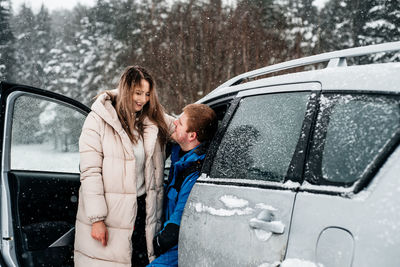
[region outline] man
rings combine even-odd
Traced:
[[[215,112],[209,107],[203,104],[190,104],[183,109],[183,113],[174,123],[176,128],[171,137],[178,143],[172,148],[171,157],[171,166],[168,181],[165,192],[164,201],[164,223],[163,228],[155,237],[153,242],[155,253],[158,257],[147,266],[178,266],[178,246],[179,230],[182,214],[190,192],[200,174],[200,170],[205,157],[208,144],[215,133],[217,128],[217,121]]]

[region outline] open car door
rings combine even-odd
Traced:
[[[1,162],[1,234],[2,238],[1,253],[6,266],[73,266],[73,249],[75,217],[78,203],[79,175],[79,158],[78,143],[82,125],[90,109],[84,105],[67,97],[43,90],[25,86],[5,83],[0,83],[1,101]]]

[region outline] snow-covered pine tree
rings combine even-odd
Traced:
[[[285,34],[289,52],[289,58],[287,59],[299,58],[304,56],[313,54],[313,52],[317,42],[317,29],[318,17],[317,8],[312,4],[313,0],[279,0],[280,4],[285,8],[285,13],[287,21],[287,26]]]
[[[279,0],[245,0],[238,2],[238,6],[236,10],[235,15],[240,23],[238,31],[238,37],[244,38],[248,38],[248,48],[249,52],[247,61],[249,63],[243,62],[238,65],[247,65],[244,70],[239,71],[238,73],[262,67],[282,61],[288,57],[288,53],[289,51],[287,43],[285,41],[287,37],[284,32],[288,29],[288,15],[286,12],[287,2]],[[248,20],[242,22],[242,19],[240,19],[241,13],[247,14],[242,16]],[[242,32],[243,28],[246,32]],[[251,60],[255,58],[258,60]]]
[[[115,14],[115,5],[116,1],[111,2],[102,0],[98,0],[96,5],[93,8],[89,9],[88,16],[81,22],[82,30],[76,33],[76,38],[79,55],[82,59],[78,70],[79,72],[78,84],[80,85],[80,93],[76,96],[80,99],[85,98],[84,102],[91,101],[93,97],[102,91],[110,89],[116,86],[115,79],[119,77],[121,69],[118,63],[118,57],[125,49],[121,41],[115,39],[116,25],[114,19],[110,14]]]
[[[358,1],[346,0],[330,0],[322,10],[320,15],[321,19],[321,24],[319,35],[319,44],[320,52],[334,51],[335,50],[348,48],[362,45],[363,43],[360,39],[364,26],[368,20],[369,10],[373,4],[371,0]]]
[[[16,39],[15,44],[16,51],[15,62],[16,71],[15,76],[18,77],[18,82],[21,83],[37,87],[40,87],[42,84],[42,78],[38,72],[35,60],[37,59],[37,53],[35,43],[37,41],[36,37],[35,24],[35,17],[30,7],[25,4],[21,4],[19,12],[13,19],[13,30],[14,30]]]
[[[31,44],[34,48],[34,52],[35,51],[33,60],[35,61],[36,65],[36,69],[40,83],[40,87],[47,88],[52,77],[47,77],[47,76],[44,70],[51,57],[50,51],[54,46],[54,40],[51,26],[52,22],[49,12],[43,3],[38,13],[35,17],[35,23],[34,27],[35,37],[35,41]]]
[[[68,11],[63,15],[71,19],[65,21],[63,26],[59,25],[59,31],[61,34],[56,35],[56,42],[54,46],[50,51],[51,60],[48,61],[45,68],[46,75],[51,78],[49,82],[49,90],[54,91],[73,98],[83,101],[87,97],[82,97],[82,84],[80,80],[83,72],[85,77],[87,76],[82,69],[83,62],[90,59],[85,57],[85,51],[80,46],[81,42],[85,43],[85,41],[80,38],[80,36],[88,20],[87,17],[88,10],[82,6],[77,6],[72,13]]]
[[[13,81],[13,68],[15,67],[14,56],[15,56],[14,51],[14,36],[11,29],[10,24],[10,19],[12,15],[11,9],[11,5],[9,0],[0,0],[0,80],[4,80]]]
[[[122,72],[125,66],[132,65],[137,61],[137,57],[136,52],[141,47],[140,38],[141,32],[140,23],[141,17],[139,14],[139,5],[136,1],[132,0],[127,0],[123,1],[119,0],[112,0],[112,4],[114,8],[114,16],[113,25],[115,25],[113,33],[115,40],[117,40],[123,44],[117,59],[117,65],[122,67],[119,68]]]
[[[362,31],[359,37],[361,43],[365,45],[376,44],[387,42],[400,41],[400,1],[396,0],[367,0],[371,3],[366,22],[363,26]],[[400,52],[396,53],[377,54],[369,56],[369,61],[400,61]]]
[[[330,0],[321,11],[320,16],[320,25],[318,33],[319,42],[318,44],[319,52],[327,52],[350,47],[354,46],[354,41],[352,38],[351,30],[352,20],[347,2],[344,0]]]

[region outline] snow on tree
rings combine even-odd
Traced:
[[[345,48],[351,47],[354,45],[354,41],[352,38],[351,29],[352,19],[348,5],[346,0],[330,0],[326,5],[321,11],[321,19],[319,35],[319,47],[323,52],[332,51]]]
[[[375,44],[400,40],[400,1],[396,0],[388,0],[384,1],[380,0],[369,0],[371,3],[366,22],[363,26],[363,31],[360,37],[361,42],[365,45]],[[400,60],[400,52],[395,53],[374,55],[369,57],[370,61],[391,61]]]
[[[34,33],[35,31],[35,41],[31,44],[34,48],[34,55],[36,63],[36,69],[40,83],[41,87],[47,87],[49,80],[52,77],[47,77],[44,69],[47,63],[50,59],[50,51],[54,46],[54,38],[51,26],[52,22],[49,12],[42,3],[39,13],[35,16]]]
[[[35,17],[30,7],[24,4],[22,4],[20,8],[20,12],[14,17],[13,21],[13,25],[16,36],[15,46],[16,50],[16,59],[14,63],[16,68],[15,77],[18,77],[18,82],[21,83],[38,87],[43,86],[42,77],[38,71],[37,64],[38,64],[37,59],[38,61],[35,42],[37,41],[36,37],[35,22]]]
[[[317,18],[318,18],[317,12],[317,8],[312,4],[313,0],[280,0],[281,4],[285,9],[285,13],[287,21],[287,27],[285,30],[286,41],[290,51],[291,51],[290,56],[295,58],[299,58],[305,55],[311,54],[317,42],[316,27]]]
[[[321,13],[321,29],[319,35],[319,46],[321,51],[331,51],[348,48],[356,46],[361,46],[363,43],[361,37],[364,32],[364,27],[369,18],[369,12],[368,12],[373,4],[371,0],[360,1],[344,0],[330,0],[322,10]]]
[[[0,80],[13,80],[14,55],[15,57],[13,44],[14,42],[14,36],[11,29],[10,24],[11,14],[12,16],[11,9],[11,5],[9,0],[0,0]]]

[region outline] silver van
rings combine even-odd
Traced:
[[[263,68],[240,75],[225,83],[197,102],[210,105],[217,113],[220,120],[219,130],[210,146],[200,177],[192,190],[183,215],[179,240],[179,266],[316,266],[333,267],[400,266],[400,63],[389,63],[347,66],[347,59],[367,55],[400,51],[400,41],[384,44],[337,51],[295,60]],[[261,78],[267,74],[278,74],[282,71],[323,63],[327,66],[322,69],[290,73]],[[260,78],[249,82],[244,82],[251,78]]]

